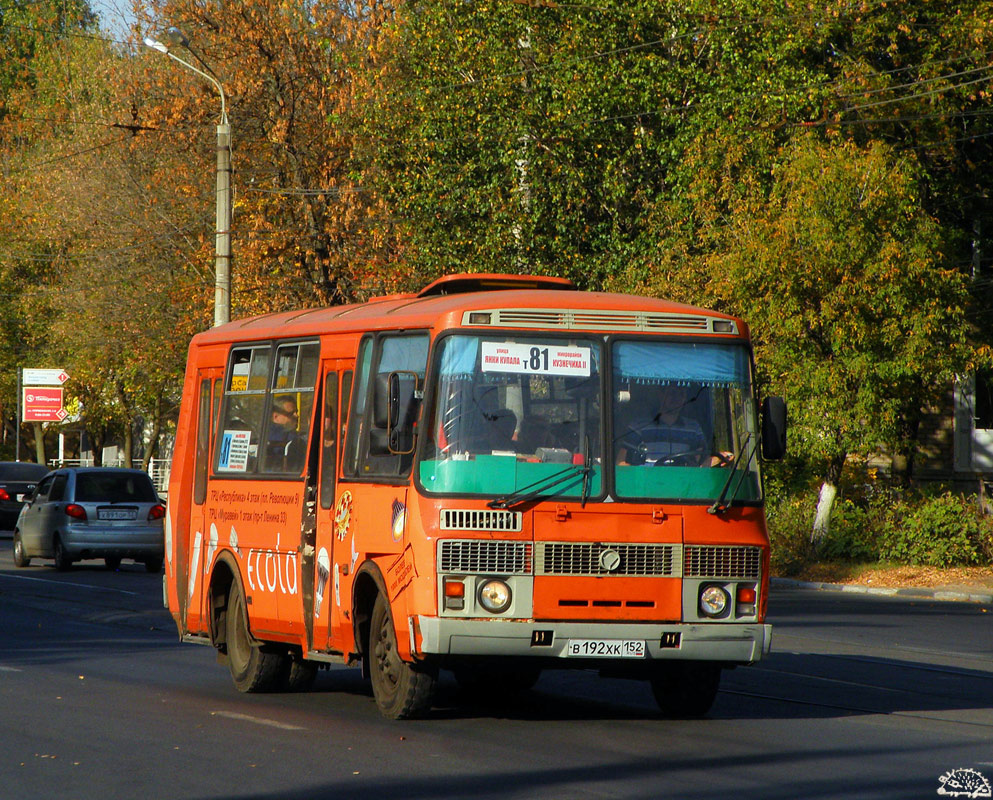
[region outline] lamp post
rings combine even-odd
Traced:
[[[209,66],[192,49],[184,34],[173,26],[162,35],[164,42],[149,38],[144,39],[145,45],[162,53],[213,84],[220,96],[221,106],[221,115],[217,130],[215,276],[214,327],[230,321],[231,289],[230,271],[231,257],[231,241],[230,237],[231,219],[231,165],[230,144],[231,134],[227,115],[225,94],[219,81]],[[186,47],[205,69],[199,69],[168,50],[170,45]]]

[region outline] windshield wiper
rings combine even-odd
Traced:
[[[587,466],[571,465],[562,470],[540,479],[516,491],[490,501],[486,504],[489,508],[500,509],[507,509],[511,507],[543,495],[545,491],[576,477],[582,472],[585,481],[589,470]]]
[[[592,472],[591,457],[591,448],[589,435],[585,435],[584,440],[583,465],[583,479],[581,491],[581,508],[584,508],[588,498],[591,481]]]
[[[746,450],[753,434],[749,432],[732,465],[730,473],[717,500],[706,510],[711,514],[720,514],[726,512],[733,504],[739,489],[757,449],[758,443],[753,446],[739,476],[729,500],[725,502],[729,487],[737,472],[739,463]]]

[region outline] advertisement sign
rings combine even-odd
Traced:
[[[51,387],[23,387],[23,421],[30,422],[62,421],[68,415],[63,405],[63,389]]]

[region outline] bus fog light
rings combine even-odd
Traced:
[[[702,614],[709,617],[718,617],[725,613],[728,607],[730,599],[725,589],[719,586],[713,585],[702,588],[700,596],[700,600],[699,607]]]
[[[493,579],[487,581],[481,585],[478,594],[479,603],[489,612],[496,614],[505,612],[511,606],[512,595],[510,587],[504,580]]]

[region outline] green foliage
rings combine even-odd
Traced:
[[[967,500],[950,492],[939,496],[925,499],[916,506],[895,505],[888,513],[879,537],[879,553],[881,559],[916,565],[941,567],[979,563],[978,545],[985,528],[988,533],[988,525],[982,523],[974,498]]]
[[[816,553],[816,558],[837,562],[863,563],[884,562],[936,567],[965,566],[993,561],[993,517],[982,514],[975,496],[965,496],[949,491],[938,494],[900,491],[871,487],[871,491],[860,497],[845,497],[837,501],[829,532]],[[771,498],[767,512],[774,572],[785,575],[792,574],[815,559],[809,536],[814,496],[809,492]]]

